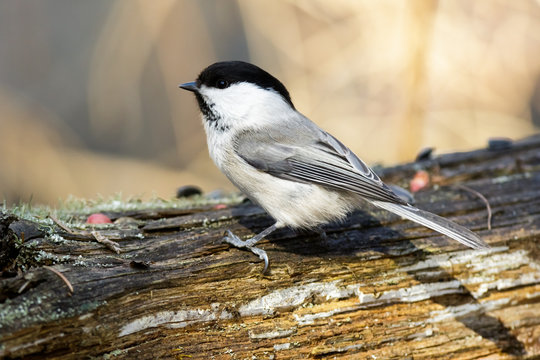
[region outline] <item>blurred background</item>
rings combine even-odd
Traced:
[[[233,188],[208,158],[205,137],[193,95],[178,89],[178,83],[194,80],[202,69],[215,61],[236,59],[254,62],[280,79],[288,87],[297,109],[340,139],[367,162],[387,165],[412,160],[421,148],[432,145],[438,153],[484,147],[489,137],[502,136],[517,139],[537,132],[540,121],[540,2],[536,0],[445,0],[435,1],[285,0],[275,1],[253,0],[91,0],[0,0],[0,194],[9,204],[29,201],[54,205],[71,194],[79,197],[94,198],[122,192],[125,196],[173,196],[177,187],[186,184],[200,185],[206,191]]]

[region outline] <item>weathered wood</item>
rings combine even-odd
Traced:
[[[451,358],[474,359],[539,358],[540,352],[540,135],[513,144],[509,149],[498,151],[485,150],[440,156],[434,159],[380,170],[386,181],[405,185],[417,169],[426,169],[440,186],[416,193],[417,206],[448,217],[474,230],[493,247],[487,251],[472,251],[444,237],[391,214],[369,207],[350,216],[344,223],[328,226],[326,240],[315,234],[279,230],[261,245],[270,255],[270,273],[261,275],[262,264],[253,254],[226,246],[219,241],[227,228],[242,236],[250,236],[273,222],[260,208],[248,203],[216,210],[209,206],[197,206],[191,209],[145,210],[108,213],[114,218],[129,216],[133,219],[97,231],[121,245],[122,253],[117,255],[94,241],[90,232],[76,229],[83,213],[61,219],[76,231],[73,235],[55,226],[44,227],[6,215],[0,216],[0,265],[5,269],[26,269],[17,273],[6,271],[0,281],[0,356],[7,358],[46,358],[79,359],[93,357],[125,359],[189,358],[196,359],[271,359],[328,358],[440,359]],[[460,183],[480,192],[488,199],[493,211],[492,230],[487,230],[485,205],[477,196],[452,185]],[[51,265],[68,279],[75,291],[71,294],[62,278],[41,265]]]

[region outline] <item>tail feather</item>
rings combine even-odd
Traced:
[[[429,212],[421,210],[410,205],[406,205],[379,201],[371,201],[374,205],[413,221],[420,224],[460,242],[461,243],[474,249],[486,249],[490,247],[474,233],[464,227],[444,218]]]

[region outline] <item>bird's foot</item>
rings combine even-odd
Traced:
[[[253,238],[249,239],[245,241],[242,240],[237,236],[229,230],[227,230],[226,235],[222,240],[222,241],[227,243],[235,247],[247,249],[259,256],[260,259],[264,261],[264,267],[262,272],[263,274],[267,271],[269,264],[269,260],[266,251],[263,250],[254,246],[254,244],[258,241],[257,236]]]

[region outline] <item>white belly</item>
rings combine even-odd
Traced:
[[[326,223],[344,218],[359,202],[352,194],[348,195],[341,192],[330,191],[318,185],[300,183],[281,179],[256,169],[237,156],[235,153],[229,152],[226,157],[221,157],[216,163],[220,169],[243,193],[262,207],[276,220],[278,226],[288,226],[294,228],[311,228]]]

